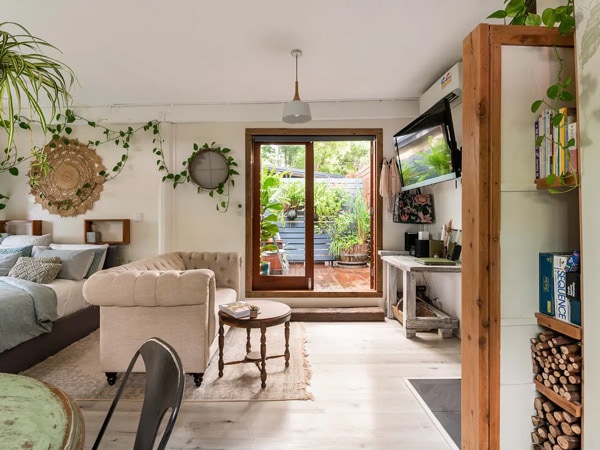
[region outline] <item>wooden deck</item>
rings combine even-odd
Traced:
[[[336,267],[331,265],[315,264],[315,280],[314,291],[370,291],[370,267]],[[299,264],[290,264],[290,275],[301,275],[303,272],[303,265]]]

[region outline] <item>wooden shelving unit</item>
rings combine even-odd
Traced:
[[[42,235],[42,220],[0,220],[0,232],[9,232],[19,234]]]
[[[125,245],[130,243],[130,219],[86,219],[84,222],[84,241],[87,243],[105,244],[114,245]],[[119,227],[119,231],[115,233],[120,237],[116,239],[107,239],[101,238],[99,241],[93,242],[88,241],[87,236],[87,232],[97,231],[101,233],[101,236],[107,232],[102,230],[112,230]],[[111,231],[111,236],[114,234]]]

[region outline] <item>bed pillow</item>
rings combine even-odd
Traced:
[[[9,254],[20,253],[22,257],[23,256],[30,257],[31,255],[32,250],[33,246],[31,245],[27,245],[29,246],[15,247],[4,247],[0,246],[0,254]]]
[[[1,241],[0,246],[5,247],[16,247],[33,245],[44,246],[48,246],[51,242],[51,234],[45,234],[40,236],[30,235],[8,235]]]
[[[62,264],[62,268],[56,277],[60,279],[68,279],[78,281],[83,279],[86,275],[94,259],[94,250],[90,249],[86,250],[65,250],[47,249],[39,250],[37,246],[32,256],[44,258],[55,257],[59,257]]]
[[[62,266],[58,257],[44,258],[20,257],[15,264],[10,270],[8,276],[22,279],[38,283],[45,284],[52,282],[56,277]]]
[[[10,270],[15,264],[18,259],[22,256],[20,252],[9,254],[0,254],[0,276],[7,276]]]
[[[102,270],[106,257],[108,246],[108,244],[61,244],[51,243],[49,248],[59,250],[73,250],[94,249],[94,258],[86,275],[85,278],[87,278],[97,271]]]

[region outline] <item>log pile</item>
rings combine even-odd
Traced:
[[[551,331],[545,331],[531,339],[531,345],[533,365],[535,380],[552,390],[567,401],[579,403],[581,399],[581,379],[582,359],[580,342]]]
[[[580,402],[581,370],[581,349],[580,342],[551,331],[545,331],[531,339],[531,345],[535,380],[539,382],[565,400],[576,403]],[[534,430],[531,434],[532,442],[535,450],[565,450],[581,448],[581,419],[572,415],[544,396],[535,398],[534,404],[537,414],[531,417]]]

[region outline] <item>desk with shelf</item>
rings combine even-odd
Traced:
[[[438,328],[442,337],[451,337],[454,326],[451,321],[438,317],[416,317],[416,273],[461,273],[461,265],[450,266],[446,265],[426,265],[419,262],[416,257],[405,255],[391,255],[380,253],[383,262],[386,279],[385,291],[386,313],[388,318],[392,318],[392,305],[395,301],[397,296],[398,276],[398,268],[403,274],[403,327],[406,338],[414,338],[418,329]]]

